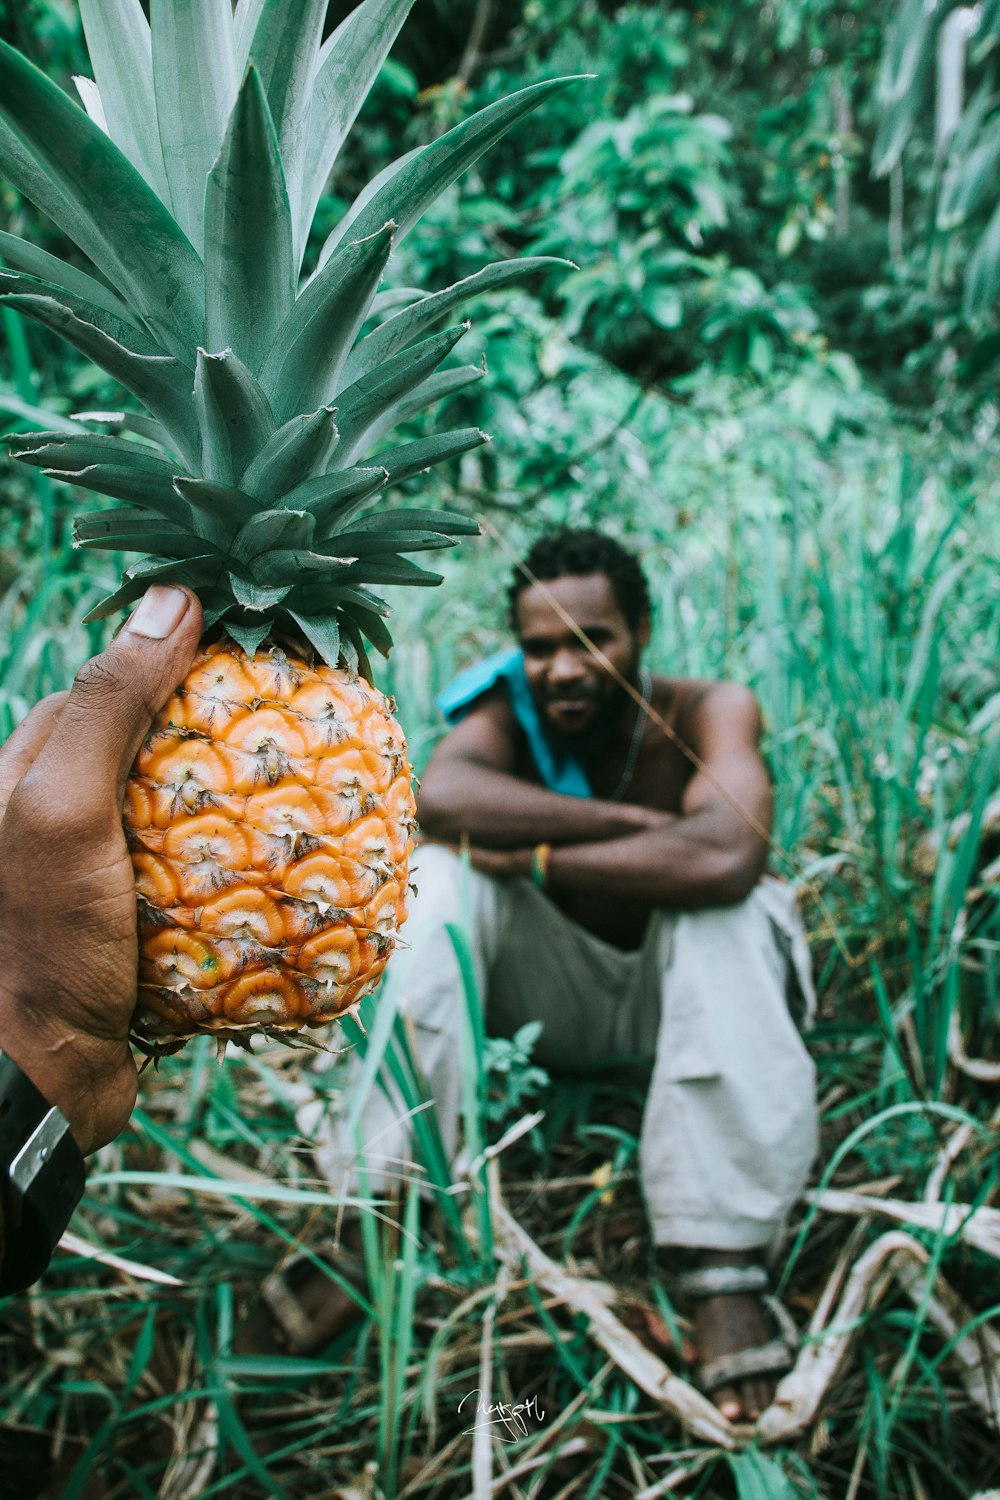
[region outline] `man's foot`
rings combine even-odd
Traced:
[[[235,1345],[239,1353],[281,1352],[303,1358],[314,1354],[343,1333],[363,1316],[363,1306],[307,1257],[302,1257],[270,1276],[264,1284],[260,1302],[252,1309],[238,1330]],[[353,1225],[342,1233],[338,1247],[326,1247],[317,1254],[367,1300],[368,1291],[360,1245],[360,1233]]]
[[[679,1278],[680,1289],[693,1299],[695,1353],[698,1381],[730,1422],[756,1421],[770,1403],[780,1375],[791,1365],[794,1353],[789,1329],[775,1329],[775,1318],[760,1297],[766,1286],[766,1276],[758,1258],[751,1252],[704,1251],[701,1256],[699,1269]],[[718,1278],[704,1274],[718,1270]]]

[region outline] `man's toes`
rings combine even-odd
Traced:
[[[757,1420],[770,1403],[773,1392],[773,1383],[765,1380],[750,1380],[743,1383],[741,1394],[742,1398],[742,1404],[748,1420]]]
[[[739,1391],[734,1385],[727,1385],[718,1388],[711,1393],[711,1400],[729,1421],[740,1421],[743,1416],[743,1401]]]

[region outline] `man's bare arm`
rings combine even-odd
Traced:
[[[495,849],[524,848],[542,842],[561,844],[619,839],[663,822],[664,816],[643,808],[608,801],[567,796],[525,781],[515,774],[518,730],[510,704],[500,692],[486,697],[441,741],[423,775],[418,800],[418,820],[425,835],[456,844],[466,835],[472,844]]]
[[[764,870],[769,846],[753,824],[770,832],[773,811],[770,781],[759,751],[760,713],[752,693],[736,684],[721,684],[706,695],[691,716],[686,736],[706,769],[696,773],[685,790],[679,817],[660,817],[660,825],[625,837],[595,842],[578,842],[554,849],[549,864],[549,884],[554,891],[613,893],[616,900],[634,899],[651,905],[689,907],[734,903],[748,895]]]

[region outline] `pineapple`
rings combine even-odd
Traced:
[[[377,983],[404,917],[415,808],[405,742],[389,701],[372,684],[366,643],[388,653],[387,606],[372,586],[440,582],[405,554],[447,546],[478,528],[461,514],[379,504],[400,483],[487,440],[477,429],[440,432],[393,446],[389,435],[400,422],[482,377],[481,365],[443,366],[469,324],[447,322],[463,301],[554,263],[547,257],[497,263],[440,292],[380,288],[392,250],[439,194],[504,133],[569,79],[546,81],[485,108],[425,147],[402,156],[360,193],[303,277],[303,256],[317,204],[340,148],[413,0],[366,0],[324,41],[325,0],[152,0],[148,23],[139,0],[80,0],[95,79],[76,79],[83,109],[14,50],[0,43],[0,170],[73,241],[89,262],[87,271],[8,233],[0,234],[0,299],[63,336],[135,397],[135,409],[81,416],[76,430],[19,435],[14,456],[119,503],[78,517],[77,544],[141,554],[91,620],[132,605],[153,581],[186,583],[203,601],[207,634],[194,666],[155,722],[128,781],[123,815],[136,873],[140,939],[140,1001],[135,1034],[156,1048],[203,1032],[240,1041],[260,1030],[289,1037],[343,1014]]]

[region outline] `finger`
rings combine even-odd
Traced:
[[[110,808],[119,809],[125,780],[153,717],[186,674],[197,648],[202,622],[201,606],[193,594],[176,586],[155,585],[149,589],[131,618],[104,652],[87,662],[77,675],[69,696],[44,748],[35,761],[32,774],[68,789],[70,806],[85,815],[101,816]]]
[[[3,815],[13,789],[44,747],[68,697],[66,690],[49,695],[38,702],[0,748],[0,820]]]
[[[743,1404],[736,1386],[728,1385],[718,1389],[712,1393],[711,1400],[728,1420],[732,1422],[739,1421],[743,1414]]]

